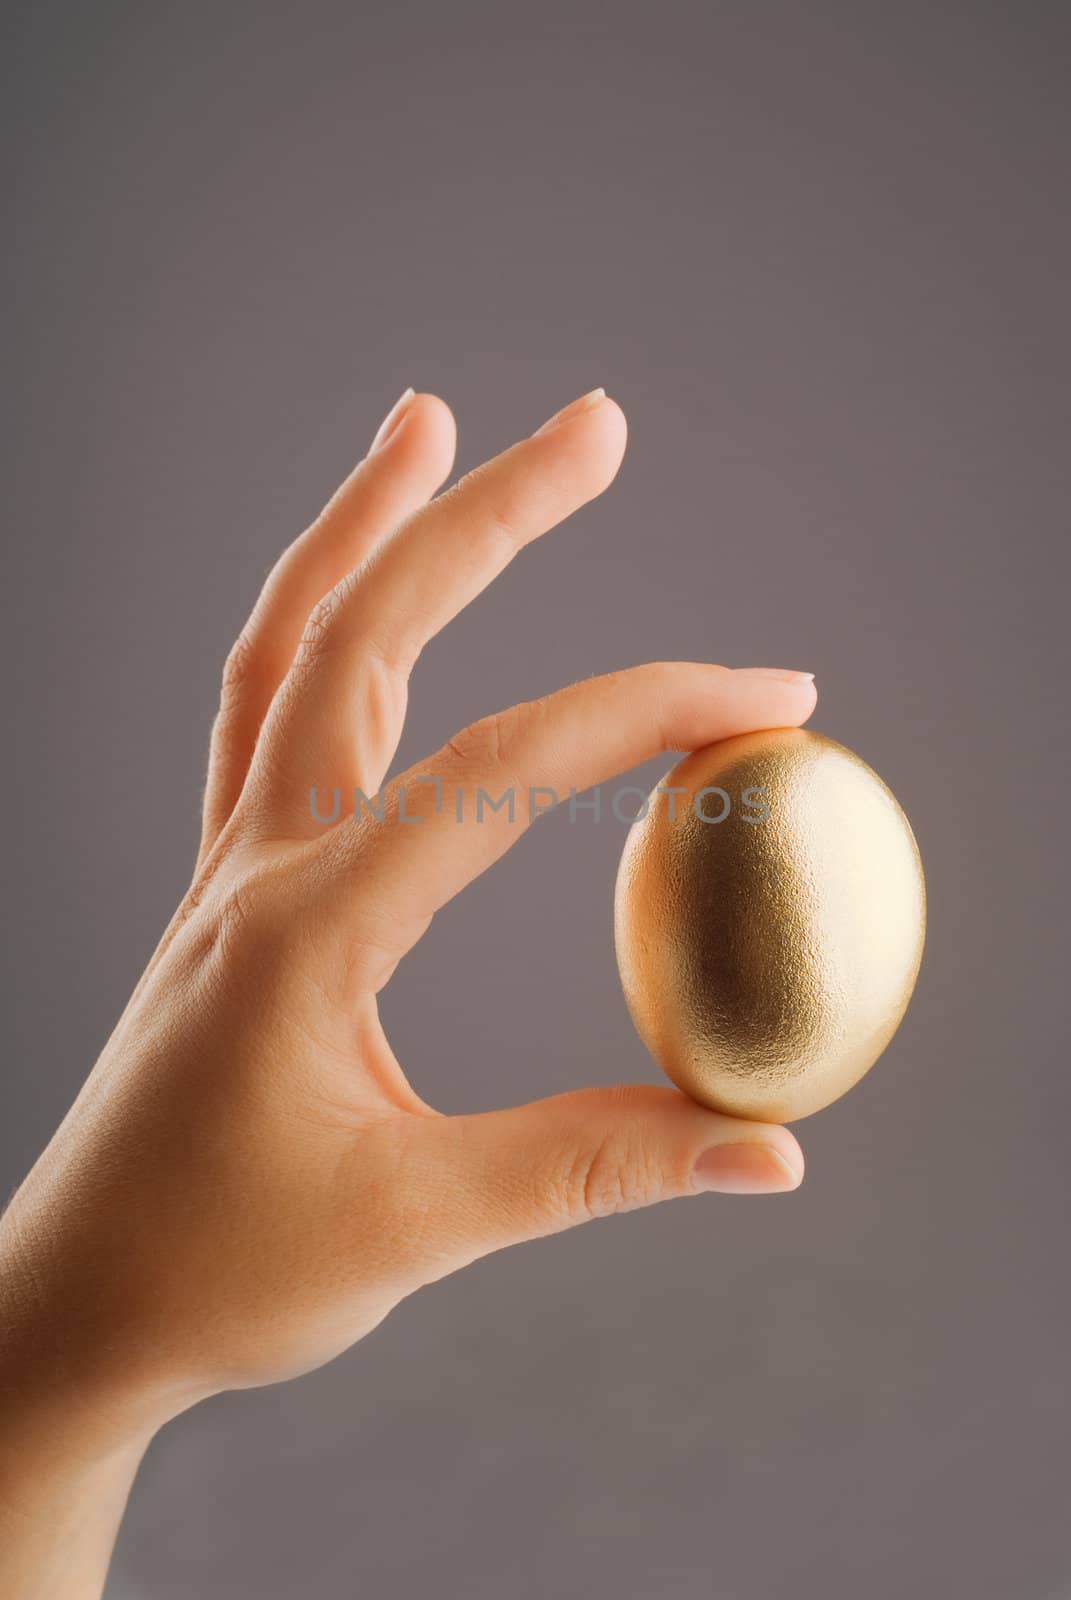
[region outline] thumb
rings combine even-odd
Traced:
[[[795,1189],[803,1179],[803,1156],[795,1137],[783,1126],[741,1120],[708,1110],[673,1088],[648,1085],[585,1089],[497,1112],[428,1119],[409,1154],[418,1164],[428,1282],[492,1251],[601,1217],[696,1193],[772,1193]]]

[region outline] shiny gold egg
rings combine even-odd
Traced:
[[[615,942],[622,985],[637,1032],[670,1079],[693,1098],[723,1112],[769,1121],[797,1120],[823,1108],[851,1088],[877,1060],[899,1026],[916,982],[925,935],[925,884],[919,853],[908,821],[891,791],[857,755],[825,737],[798,728],[743,734],[696,752],[680,761],[654,791],[629,832],[620,863],[615,896]]]

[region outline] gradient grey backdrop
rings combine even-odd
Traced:
[[[401,758],[413,761],[468,719],[586,674],[663,655],[813,668],[822,692],[815,726],[857,748],[894,787],[915,824],[930,879],[930,944],[912,1012],[881,1066],[847,1099],[800,1128],[810,1174],[796,1197],[668,1205],[496,1257],[408,1302],[349,1356],[303,1382],[206,1404],[159,1437],[139,1478],[113,1567],[113,1600],[291,1600],[295,1596],[778,1600],[1066,1600],[1071,1591],[1068,1515],[1067,627],[1069,10],[1058,4],[396,4],[12,6],[4,24],[10,167],[4,620],[11,756],[5,784],[9,940],[1,1182],[18,1182],[92,1063],[188,876],[218,668],[269,563],[363,450],[382,413],[408,382],[443,393],[459,415],[461,468],[506,444],[577,393],[602,382],[630,414],[631,451],[612,492],[526,556],[425,655]],[[445,1109],[490,1107],[579,1084],[656,1076],[631,1030],[615,979],[609,903],[622,829],[576,825],[550,819],[444,915],[386,994],[385,1017],[418,1089]]]

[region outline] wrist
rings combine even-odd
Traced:
[[[65,1249],[25,1202],[25,1185],[0,1220],[0,1392],[5,1398],[0,1424],[5,1446],[13,1441],[17,1448],[0,1450],[0,1460],[24,1477],[26,1466],[48,1476],[92,1468],[99,1462],[142,1454],[158,1428],[198,1398],[151,1372],[144,1353],[127,1349],[117,1321],[109,1316],[107,1285],[103,1280],[90,1295],[84,1270],[65,1275]],[[0,1494],[8,1486],[0,1464]]]
[[[44,1238],[34,1236],[15,1202],[0,1222],[0,1515],[0,1591],[33,1600],[92,1600],[101,1593],[115,1536],[140,1462],[156,1430],[182,1407],[176,1398],[142,1383],[119,1381],[119,1363],[99,1360],[89,1348],[79,1353],[78,1307],[57,1288],[52,1259]],[[89,1315],[83,1320],[100,1332],[100,1318]]]

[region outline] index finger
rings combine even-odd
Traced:
[[[323,838],[331,894],[340,896],[348,918],[376,925],[368,943],[397,960],[419,937],[436,911],[497,859],[525,832],[539,810],[530,804],[531,791],[543,790],[564,801],[666,750],[691,750],[749,730],[800,725],[813,711],[817,694],[810,674],[768,669],[733,670],[709,664],[660,662],[585,680],[537,701],[522,704],[477,723],[448,742],[433,758],[394,779],[378,803],[360,805],[357,820],[340,821]],[[356,878],[361,888],[360,906],[352,905]],[[511,807],[502,802],[503,792],[515,796]]]

